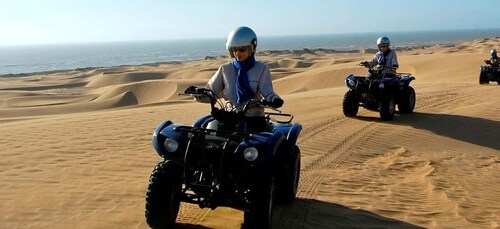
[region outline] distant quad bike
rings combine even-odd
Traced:
[[[290,203],[294,201],[298,187],[301,159],[300,150],[296,143],[303,126],[297,123],[291,123],[293,116],[289,114],[283,114],[274,108],[276,112],[265,112],[268,123],[267,132],[246,133],[246,124],[242,119],[248,109],[257,106],[271,108],[269,104],[263,100],[250,100],[240,107],[234,107],[230,104],[224,104],[211,90],[191,86],[185,90],[185,95],[208,97],[211,102],[211,114],[201,117],[191,126],[176,124],[166,120],[159,124],[153,134],[152,142],[156,152],[164,159],[153,170],[150,176],[146,197],[145,212],[146,221],[151,228],[174,228],[181,202],[196,204],[201,208],[209,208],[214,209],[220,206],[230,207],[244,211],[244,228],[271,228],[274,203]]]
[[[381,73],[385,67],[376,66],[376,68],[369,68],[369,76],[362,76],[348,75],[345,81],[346,85],[349,89],[344,96],[342,105],[344,115],[348,117],[355,117],[360,106],[372,111],[379,111],[382,120],[393,120],[397,104],[400,113],[412,113],[414,109],[416,101],[416,97],[415,90],[408,84],[416,78],[409,73],[399,73],[394,75]]]
[[[494,81],[498,83],[499,86],[500,84],[500,68],[499,66],[485,65],[483,66],[481,66],[480,69],[479,84],[489,84],[490,81]],[[490,64],[489,60],[486,60],[485,62],[486,64]]]

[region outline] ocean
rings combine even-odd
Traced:
[[[225,38],[212,38],[210,39],[195,39],[151,41],[117,42],[67,44],[39,45],[9,46],[0,46],[0,76],[4,75],[73,69],[95,67],[105,67],[125,65],[134,65],[163,62],[196,60],[203,59],[207,56],[213,56],[226,55],[225,44]],[[381,36],[388,36],[391,40],[392,47],[408,47],[441,44],[450,44],[473,39],[500,36],[500,28],[496,29],[481,29],[437,31],[399,32],[377,33],[364,33],[317,35],[279,36],[265,36],[259,37],[257,50],[288,50],[315,49],[356,50],[362,48],[376,48],[376,39]]]

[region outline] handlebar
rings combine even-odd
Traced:
[[[266,108],[272,109],[281,113],[281,111],[274,107],[272,102],[269,102],[264,99],[261,100],[257,99],[251,99],[242,104],[237,106],[233,106],[233,104],[229,103],[224,104],[221,99],[212,90],[205,88],[193,86],[189,86],[183,93],[178,95],[187,95],[195,97],[204,97],[210,99],[212,112],[211,112],[214,116],[218,115],[226,117],[230,116],[233,117],[243,115],[251,108],[258,106],[262,106]],[[217,108],[216,103],[218,106]]]
[[[369,66],[367,61],[363,61],[356,65],[361,66],[362,66],[367,68],[371,70],[377,70],[390,69],[395,71],[396,69],[397,71],[397,67],[395,66],[380,65],[376,65],[372,67]]]
[[[378,65],[371,67],[369,66],[367,61],[364,61],[357,64],[358,66],[362,66],[368,68],[368,71],[373,74],[376,75],[380,75],[380,72],[385,69],[389,69],[395,71],[398,69],[398,68],[394,66]],[[409,77],[413,74],[409,73],[394,73],[402,77]]]

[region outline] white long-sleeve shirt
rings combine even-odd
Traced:
[[[385,74],[389,73],[390,74],[396,74],[396,70],[395,69],[399,68],[399,64],[397,58],[397,56],[394,50],[390,50],[385,57],[386,58],[385,62],[385,66],[392,67],[390,68],[386,68],[382,70],[382,73]],[[382,52],[378,51],[371,60],[368,61],[368,63],[369,67],[373,68],[374,66],[379,65],[379,61],[382,57]]]
[[[233,105],[237,105],[237,93],[236,89],[237,71],[231,61],[220,66],[219,68],[208,82],[206,88],[210,89],[216,93],[220,97],[224,98],[230,101]],[[271,102],[274,98],[279,97],[273,90],[271,75],[269,67],[262,62],[256,61],[254,66],[247,72],[250,87],[255,93],[257,99],[265,98],[265,100]],[[246,115],[249,116],[264,116],[264,109],[261,107],[254,107],[256,108],[249,109]]]

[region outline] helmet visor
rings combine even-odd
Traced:
[[[234,47],[231,47],[230,50],[235,53],[238,52],[245,52],[249,50],[252,46],[238,46]]]

